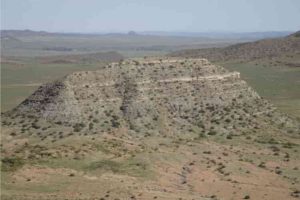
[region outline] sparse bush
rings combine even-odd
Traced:
[[[95,123],[99,123],[99,120],[97,119],[93,119],[94,124]]]
[[[69,175],[70,177],[74,177],[76,175],[74,173],[70,173]]]
[[[36,123],[35,122],[31,124],[31,127],[35,129],[40,129],[40,126]]]
[[[294,147],[292,146],[296,145],[290,142],[286,142],[288,143],[284,143],[283,146],[285,148],[289,148],[290,149]]]
[[[207,134],[213,136],[211,135],[216,135],[217,133],[218,132],[212,130],[207,133]]]
[[[61,121],[57,121],[56,124],[58,125],[62,125],[62,122]]]
[[[17,133],[13,132],[9,134],[12,136],[16,136],[16,134]]]
[[[228,135],[227,134],[226,139],[232,139],[232,135]]]
[[[1,160],[1,170],[4,171],[14,171],[21,167],[25,164],[23,159],[16,157],[6,157]]]
[[[232,120],[228,118],[224,121],[227,123],[230,123],[231,121]]]
[[[263,168],[267,167],[265,166],[265,162],[261,162],[258,166],[258,167]]]
[[[93,127],[94,127],[92,122],[90,123],[89,124],[89,130],[93,129]]]
[[[85,124],[81,123],[77,123],[73,126],[74,132],[80,132],[85,126]]]

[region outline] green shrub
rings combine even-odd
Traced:
[[[232,135],[228,135],[227,134],[226,139],[232,139]]]
[[[208,135],[216,135],[218,133],[215,131],[210,131],[209,130]]]
[[[93,119],[94,124],[95,123],[99,123],[99,120],[97,119]]]
[[[92,122],[90,123],[89,124],[89,130],[93,129],[94,126]]]
[[[77,123],[73,126],[74,132],[80,132],[85,126],[85,124],[81,123]]]
[[[40,129],[40,126],[36,123],[35,122],[31,124],[31,127],[35,129]]]
[[[14,171],[23,166],[24,164],[24,160],[20,158],[16,157],[6,157],[1,160],[1,170],[4,171]]]

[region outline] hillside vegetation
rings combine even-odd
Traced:
[[[170,54],[171,57],[202,58],[206,58],[215,63],[223,66],[230,70],[239,71],[241,75],[260,95],[273,103],[280,109],[288,114],[297,118],[300,118],[300,95],[299,90],[300,84],[299,80],[300,74],[300,44],[299,31],[286,37],[260,40],[255,42],[243,43],[230,46],[223,48],[193,49],[188,50],[176,51]]]
[[[2,142],[1,155],[2,183],[1,199],[73,199],[173,199],[196,199],[203,200],[226,199],[291,199],[299,197],[300,178],[299,174],[300,126],[299,121],[294,120],[278,111],[272,104],[262,98],[240,78],[239,72],[231,72],[220,66],[212,64],[205,59],[150,59],[134,59],[111,63],[98,70],[76,72],[40,86],[35,92],[14,109],[2,114]]]

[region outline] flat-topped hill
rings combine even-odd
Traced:
[[[74,73],[54,82],[43,85],[15,109],[10,114],[28,116],[47,120],[54,123],[72,127],[76,132],[94,130],[109,131],[113,129],[124,127],[136,132],[147,132],[168,134],[199,131],[204,133],[217,131],[226,132],[235,129],[245,131],[256,128],[268,128],[268,124],[261,123],[262,118],[270,122],[274,120],[278,122],[276,114],[272,115],[275,109],[250,88],[245,81],[241,80],[238,72],[230,72],[219,66],[213,65],[205,59],[186,59],[144,60],[128,60],[118,63],[109,64],[101,70],[95,71],[78,72]]]
[[[239,73],[227,71],[223,67],[214,65],[203,59],[139,59],[110,64],[96,71],[75,72],[59,80],[41,86],[30,96],[12,111],[5,113],[2,117],[2,130],[1,163],[4,180],[3,199],[89,199],[197,199],[201,200],[226,199],[288,199],[299,196],[299,168],[299,123],[282,114],[273,106],[263,99],[239,77]]]

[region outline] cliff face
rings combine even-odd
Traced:
[[[241,130],[247,130],[267,126],[268,122],[278,119],[276,114],[270,114],[275,110],[268,103],[260,98],[258,94],[249,87],[245,81],[241,80],[238,72],[230,72],[219,66],[213,65],[204,59],[195,59],[169,60],[129,60],[108,65],[103,70],[86,72],[77,72],[67,76],[60,80],[42,86],[11,113],[19,115],[32,115],[39,118],[43,118],[49,121],[75,127],[79,124],[92,124],[93,129],[106,131],[115,128],[126,127],[132,131],[139,132],[171,134],[179,132],[212,132],[216,131],[228,132],[234,129]],[[262,119],[267,122],[262,124]]]

